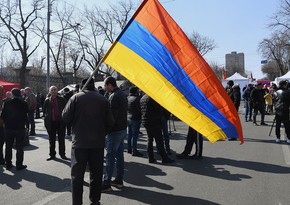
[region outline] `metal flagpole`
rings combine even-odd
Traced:
[[[102,58],[93,72],[88,79],[84,85],[81,89],[82,92],[83,90],[88,84],[97,71],[100,66],[103,62],[103,58]]]

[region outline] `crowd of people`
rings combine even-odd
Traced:
[[[127,139],[127,152],[136,158],[144,155],[138,148],[138,138],[140,134],[140,127],[144,126],[147,133],[147,155],[149,163],[157,163],[154,153],[153,143],[155,139],[157,150],[162,159],[161,163],[172,163],[169,134],[168,133],[168,121],[170,117],[170,113],[148,95],[143,93],[135,86],[130,87],[128,96],[117,86],[115,78],[109,76],[104,81],[104,87],[95,88],[93,79],[85,79],[72,91],[66,89],[60,94],[56,86],[51,86],[45,98],[39,94],[35,95],[31,88],[20,89],[16,88],[6,93],[6,98],[1,101],[0,136],[0,164],[5,165],[7,170],[12,169],[12,146],[16,147],[16,170],[22,170],[28,167],[23,164],[24,158],[23,147],[29,144],[29,136],[36,135],[34,118],[40,118],[40,108],[42,108],[44,124],[48,134],[49,146],[47,161],[55,160],[56,156],[56,141],[58,141],[58,154],[64,160],[69,160],[66,155],[65,140],[65,135],[72,137],[71,160],[72,196],[73,205],[82,204],[82,198],[84,174],[87,169],[90,173],[90,198],[91,204],[99,204],[101,193],[111,191],[113,186],[119,188],[123,188],[125,139]],[[276,143],[281,143],[280,127],[283,122],[287,138],[286,142],[290,144],[290,125],[289,118],[290,94],[288,82],[282,80],[277,88],[274,84],[269,88],[259,83],[255,86],[250,84],[241,90],[239,86],[232,81],[227,82],[226,91],[232,100],[238,112],[242,98],[244,102],[244,114],[245,122],[251,122],[258,127],[257,116],[259,112],[261,116],[260,125],[265,125],[265,115],[275,113],[276,129]],[[203,143],[203,136],[194,129],[189,127],[184,151],[175,155],[179,159],[202,159]],[[195,153],[191,155],[192,148],[195,142]],[[113,174],[116,167],[116,175],[113,180]],[[3,152],[4,142],[5,144],[5,158]]]
[[[16,170],[22,170],[28,167],[23,164],[24,158],[23,146],[29,145],[29,136],[36,135],[35,128],[35,119],[42,117],[48,134],[49,145],[47,162],[57,158],[56,142],[58,142],[58,155],[64,160],[71,160],[72,196],[73,204],[82,204],[82,198],[84,174],[87,169],[90,173],[90,192],[89,197],[92,204],[99,204],[101,193],[111,191],[113,186],[119,188],[123,188],[124,168],[124,154],[125,150],[134,157],[141,157],[145,154],[138,149],[138,141],[141,126],[145,127],[147,134],[147,155],[149,163],[156,163],[153,145],[155,140],[158,153],[161,157],[162,164],[175,162],[169,155],[171,155],[168,122],[171,114],[153,99],[141,91],[135,86],[130,87],[128,96],[117,86],[115,78],[109,76],[104,81],[104,87],[95,88],[93,80],[84,79],[72,92],[65,88],[61,94],[56,86],[51,86],[45,98],[39,93],[35,95],[30,87],[23,89],[14,88],[11,92],[7,92],[2,107],[0,126],[0,165],[5,165],[7,170],[11,170],[14,166],[12,162],[12,147],[16,146]],[[187,157],[179,157],[185,156],[184,152],[176,155],[178,159],[202,159],[202,136],[190,127],[185,148]],[[72,137],[71,159],[67,158],[65,140],[66,136]],[[189,156],[194,143],[196,143],[196,154]],[[5,157],[2,151],[5,143]],[[113,180],[113,174],[116,167],[116,175]],[[125,147],[124,139],[127,139],[127,147]],[[43,115],[40,115],[42,109]]]
[[[290,125],[289,118],[290,96],[290,85],[287,81],[283,80],[279,82],[279,86],[273,83],[269,86],[258,83],[254,86],[253,84],[249,84],[241,90],[238,84],[233,84],[235,83],[231,80],[227,82],[226,90],[233,102],[238,112],[239,110],[241,96],[244,102],[244,106],[245,110],[244,115],[245,122],[252,122],[254,126],[259,126],[257,122],[257,116],[260,112],[261,118],[260,125],[268,126],[265,122],[265,115],[275,114],[274,122],[276,122],[275,130],[276,138],[276,142],[279,143],[281,142],[281,135],[280,133],[281,123],[283,123],[287,139],[286,143],[290,144]]]

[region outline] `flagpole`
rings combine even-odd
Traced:
[[[103,62],[103,58],[102,58],[97,65],[95,69],[88,79],[84,85],[81,89],[82,92],[84,89],[88,84],[92,78],[98,70],[98,69],[101,65]]]
[[[97,71],[98,69],[110,53],[111,51],[115,46],[119,39],[120,39],[122,35],[127,29],[131,23],[134,19],[135,16],[139,13],[142,8],[144,4],[146,4],[148,0],[144,0],[133,15],[132,17],[129,21],[125,27],[114,42],[113,44],[102,58],[93,72],[88,79],[84,85],[81,89],[82,92],[83,90],[88,84]]]

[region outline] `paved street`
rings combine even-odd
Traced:
[[[174,153],[172,156],[177,162],[169,165],[160,164],[160,157],[156,154],[158,164],[149,164],[146,157],[133,157],[125,152],[125,186],[122,190],[115,189],[109,193],[102,194],[101,205],[142,205],[146,204],[155,205],[163,204],[170,205],[196,205],[203,204],[213,205],[217,204],[228,205],[252,205],[257,204],[276,205],[290,205],[290,195],[289,191],[290,179],[290,146],[285,143],[276,144],[273,129],[272,136],[268,137],[273,116],[266,115],[266,121],[270,126],[254,126],[249,122],[242,121],[245,141],[244,146],[235,141],[220,141],[214,144],[204,141],[204,159],[199,161],[191,160],[177,160],[174,154],[183,151],[188,126],[179,121],[174,121],[176,131],[172,130],[171,141],[171,146]],[[29,138],[31,145],[25,148],[25,156],[24,163],[29,166],[27,170],[17,171],[13,168],[10,172],[0,165],[0,204],[11,205],[71,205],[70,180],[70,162],[59,159],[47,162],[48,152],[48,136],[44,129],[42,120],[37,120],[37,136]],[[146,137],[144,127],[140,130],[145,134],[140,136],[139,147],[142,153],[146,154]],[[84,191],[84,204],[89,204],[88,195],[88,176],[86,172]],[[70,156],[71,141],[67,138],[66,143],[67,156]]]

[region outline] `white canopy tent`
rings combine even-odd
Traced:
[[[276,77],[274,82],[275,82],[278,87],[280,81],[285,80],[286,80],[290,81],[290,71],[287,72],[287,73],[282,76],[278,77]]]
[[[250,82],[250,79],[244,77],[238,73],[236,71],[236,73],[229,77],[224,80],[222,80],[222,83],[223,87],[226,87],[228,81],[231,80],[235,83],[233,84],[239,84],[239,86],[241,89],[245,86],[246,86],[251,83],[253,82]]]

